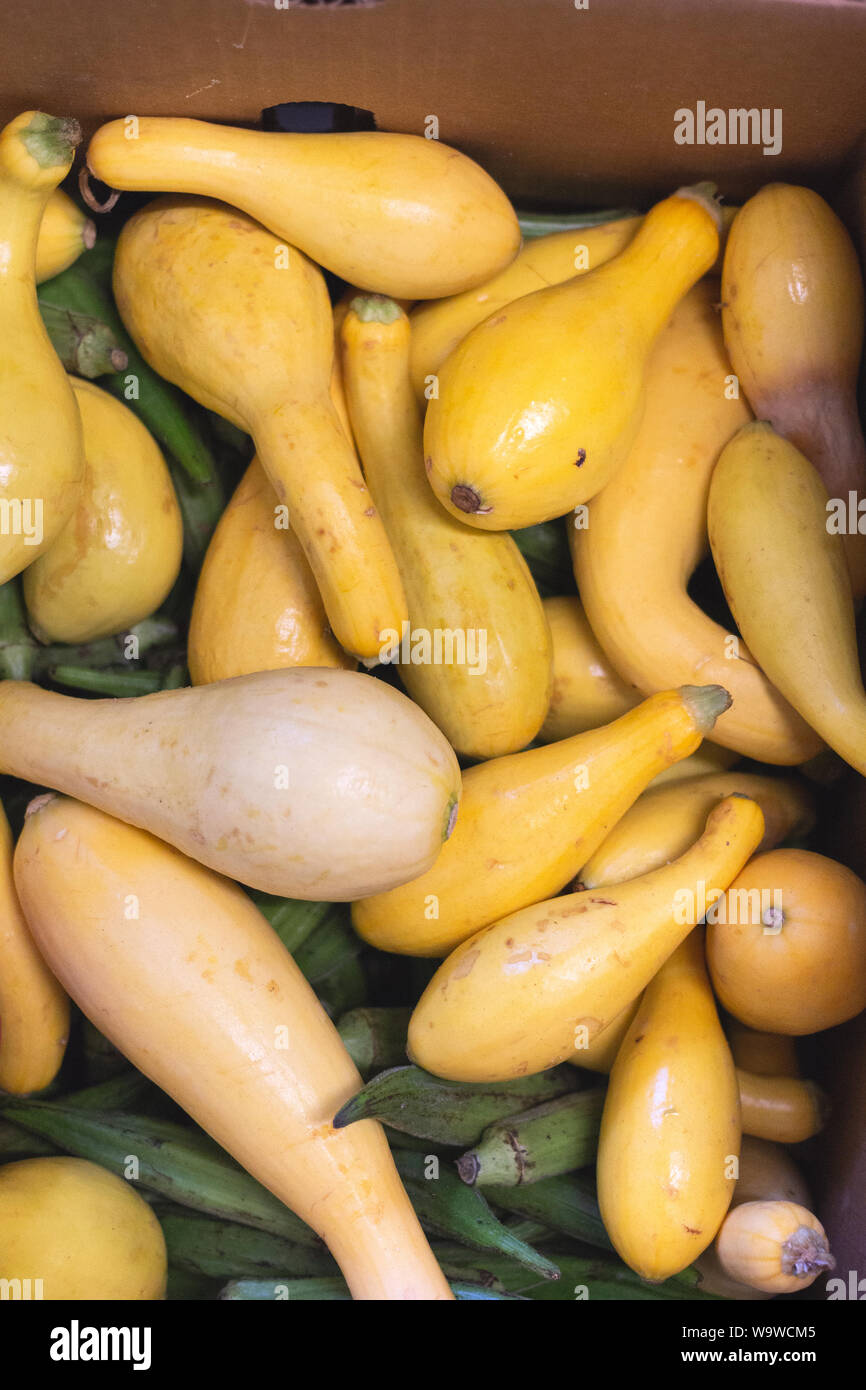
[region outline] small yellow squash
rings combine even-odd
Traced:
[[[807,1208],[789,1201],[752,1201],[736,1206],[724,1221],[716,1239],[716,1253],[723,1269],[729,1277],[756,1289],[775,1294],[792,1293],[808,1287],[820,1276],[836,1267],[823,1226]]]
[[[54,1301],[157,1301],[165,1297],[167,1266],[166,1243],[158,1219],[132,1183],[94,1163],[72,1157],[60,1156],[28,1159],[0,1166],[0,1281],[20,1281],[22,1296]]]
[[[391,635],[401,679],[408,692],[441,729],[458,754],[479,759],[497,757],[524,749],[538,732],[550,699],[551,637],[535,583],[512,536],[480,533],[451,518],[434,498],[425,478],[421,423],[408,375],[409,320],[392,299],[357,296],[345,314],[341,329],[343,374],[352,428],[369,487],[396,556],[408,604],[408,623]]]
[[[36,282],[40,283],[57,275],[74,263],[85,249],[93,248],[96,240],[96,226],[62,189],[56,189],[50,196],[39,228],[36,257]]]
[[[705,966],[702,931],[691,933],[649,984],[612,1069],[602,1118],[597,1165],[599,1206],[606,1230],[622,1259],[643,1278],[660,1282],[683,1270],[712,1242],[733,1196],[740,1142],[739,1098],[734,1063],[720,1023]]]
[[[70,379],[81,416],[86,464],[83,482],[74,511],[49,550],[30,565],[23,576],[24,595],[33,631],[46,642],[85,643],[126,630],[157,610],[171,589],[180,569],[183,539],[181,516],[169,471],[155,440],[129,408],[90,381]]]

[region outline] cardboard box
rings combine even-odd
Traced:
[[[680,185],[711,176],[732,202],[770,181],[804,182],[826,195],[843,213],[862,248],[866,243],[866,7],[857,0],[380,0],[376,3],[302,3],[298,0],[172,0],[119,4],[104,0],[40,0],[39,4],[4,5],[0,14],[0,111],[3,121],[34,105],[79,118],[88,136],[103,119],[130,114],[181,115],[253,125],[264,109],[289,100],[335,101],[371,110],[381,129],[423,133],[428,116],[438,118],[439,137],[478,159],[518,203],[536,208],[642,207]],[[818,1212],[827,1226],[843,1277],[851,1270],[866,1276],[866,1017],[823,1038],[814,1056],[836,1108],[811,1164]],[[842,797],[828,796],[820,845],[866,877],[866,782],[853,776]],[[768,112],[763,133],[748,122],[748,143],[699,143],[716,119],[712,111]],[[684,110],[695,116],[694,144],[674,138],[688,133]]]

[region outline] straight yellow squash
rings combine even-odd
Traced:
[[[362,1082],[336,1030],[287,950],[244,892],[148,834],[65,797],[46,796],[33,802],[15,854],[15,877],[24,910],[41,949],[86,1015],[134,1064],[177,1101],[221,1146],[327,1241],[356,1299],[448,1299],[452,1297],[400,1182],[381,1126],[369,1120],[335,1131],[330,1119]]]
[[[733,1060],[720,1023],[704,961],[702,931],[691,932],[650,983],[613,1066],[603,1112],[597,1163],[598,1198],[604,1225],[618,1254],[642,1278],[661,1282],[684,1269],[714,1240],[734,1193],[740,1142],[739,1094]]]
[[[476,758],[496,757],[523,749],[538,732],[548,706],[551,676],[550,633],[535,583],[511,535],[484,535],[454,520],[439,505],[428,486],[424,472],[421,422],[409,379],[409,319],[391,299],[357,297],[347,311],[341,327],[343,375],[352,427],[369,487],[396,555],[409,607],[407,628],[393,633],[393,643],[399,643],[399,675],[408,692],[442,730],[458,754]]]
[[[177,118],[142,117],[108,122],[92,137],[87,154],[88,167],[100,179],[118,189],[202,194],[234,205],[322,265],[359,288],[412,299],[437,297],[462,291],[496,273],[512,260],[521,244],[517,217],[502,190],[476,163],[444,143],[411,134],[377,132],[302,134],[248,130]]]

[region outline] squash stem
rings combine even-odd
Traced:
[[[688,685],[680,688],[679,693],[685,705],[691,714],[701,733],[705,735],[712,729],[718,717],[732,705],[732,698],[727,690],[719,685],[694,686]]]
[[[70,163],[73,152],[82,139],[80,124],[75,119],[54,117],[37,111],[28,126],[19,132],[20,139],[30,155],[41,168],[47,169]]]

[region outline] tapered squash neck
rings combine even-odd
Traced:
[[[640,286],[629,305],[634,321],[651,339],[661,330],[686,292],[712,267],[718,255],[721,212],[712,195],[714,184],[700,184],[680,190],[649,210],[633,239],[617,258],[603,266],[595,274],[626,278]]]

